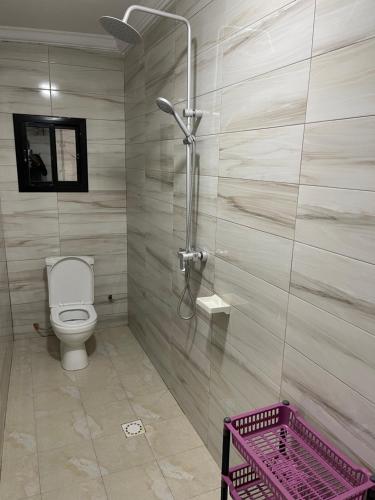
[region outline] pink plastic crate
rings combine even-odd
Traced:
[[[232,436],[233,445],[244,458],[249,466],[254,479],[259,481],[262,486],[267,489],[267,496],[254,498],[271,498],[281,500],[359,500],[365,498],[365,492],[375,486],[370,479],[370,472],[364,468],[358,467],[317,432],[299,415],[297,409],[287,404],[279,403],[274,405],[237,416],[232,418],[230,423],[225,424]],[[244,496],[232,496],[237,499],[252,498]]]
[[[269,487],[262,482],[252,470],[250,466],[245,464],[229,469],[229,476],[224,476],[224,480],[228,486],[231,497],[235,500],[269,500],[275,498]]]

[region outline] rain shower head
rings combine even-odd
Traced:
[[[117,18],[109,16],[104,16],[100,18],[100,23],[105,30],[110,34],[117,39],[130,44],[135,45],[143,40],[139,32],[129,24],[126,22]]]

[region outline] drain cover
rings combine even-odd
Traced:
[[[127,438],[128,437],[132,437],[140,435],[145,434],[145,430],[143,424],[141,420],[137,420],[131,422],[125,423],[121,426]]]

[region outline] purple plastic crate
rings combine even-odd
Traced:
[[[245,464],[229,469],[229,474],[223,478],[227,485],[231,496],[233,500],[269,500],[275,498],[269,487],[262,482],[252,470],[250,466]]]
[[[357,466],[317,432],[299,415],[297,409],[289,405],[279,403],[277,404],[233,417],[230,423],[225,424],[232,435],[232,441],[234,446],[250,466],[249,471],[271,495],[263,497],[281,500],[360,500],[365,498],[365,492],[375,486],[370,479],[370,472],[366,469]],[[233,496],[237,499],[254,498],[243,496]]]

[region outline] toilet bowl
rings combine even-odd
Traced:
[[[88,364],[88,360],[85,343],[94,332],[97,321],[97,315],[93,305],[94,297],[94,278],[93,269],[94,261],[93,257],[70,256],[68,257],[51,257],[46,259],[49,295],[50,319],[53,330],[60,341],[61,363],[65,370],[79,370],[85,368]]]

